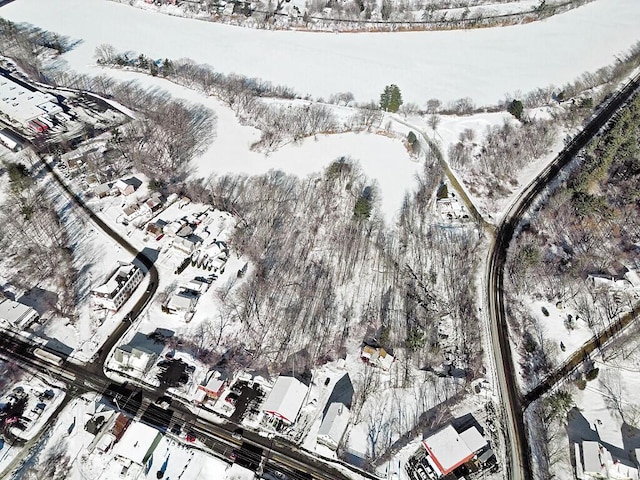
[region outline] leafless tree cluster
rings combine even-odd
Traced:
[[[24,372],[15,362],[11,361],[0,361],[0,389],[5,389],[7,386],[17,382],[22,377]]]
[[[43,188],[35,184],[28,175],[27,171],[22,169],[11,180],[11,192],[2,206],[2,218],[4,226],[0,235],[0,245],[5,253],[4,257],[13,275],[10,282],[27,291],[45,279],[54,283],[59,294],[57,304],[50,306],[62,315],[72,317],[74,313],[76,292],[75,283],[77,272],[73,265],[71,242],[65,227],[53,204],[48,198]],[[16,168],[16,164],[8,166],[10,170]]]
[[[54,444],[49,451],[47,451],[43,458],[39,458],[36,465],[33,466],[26,471],[23,478],[27,480],[36,480],[44,478],[55,480],[64,480],[68,478],[70,474],[71,466],[70,458],[67,453],[67,442],[63,440]]]
[[[186,177],[189,162],[205,149],[215,136],[215,114],[204,106],[176,99],[161,90],[144,88],[135,82],[119,82],[107,76],[92,77],[62,72],[55,76],[56,82],[72,88],[88,91],[114,99],[141,114],[137,118],[113,132],[110,146],[121,153],[126,162],[122,166],[129,164],[153,179],[165,183],[174,183]]]
[[[254,108],[244,110],[244,117],[261,131],[261,139],[251,148],[268,151],[272,151],[287,141],[298,141],[306,137],[320,133],[332,133],[337,131],[339,127],[331,108],[325,105],[314,103],[310,103],[306,105],[294,105],[282,106],[261,102],[255,102]]]
[[[506,119],[501,126],[488,127],[479,145],[474,142],[475,138],[473,130],[467,130],[461,134],[458,142],[449,147],[449,161],[454,168],[465,169],[470,168],[485,176],[490,173],[489,177],[497,182],[515,180],[514,175],[529,163],[547,153],[555,138],[556,134],[553,120],[537,120],[533,119],[520,123]]]
[[[14,59],[18,66],[30,76],[39,80],[45,80],[46,75],[43,61],[44,57],[57,56],[73,48],[76,42],[65,36],[43,30],[37,27],[26,24],[17,24],[0,17],[0,55]]]
[[[535,460],[533,463],[535,478],[546,479],[555,478],[550,471],[555,464],[568,462],[568,451],[567,446],[568,442],[566,425],[569,412],[574,406],[572,396],[565,391],[559,390],[531,405],[527,410],[526,417],[532,453]]]
[[[256,177],[220,176],[209,178],[206,188],[190,187],[189,195],[237,214],[240,220],[232,242],[234,249],[250,257],[252,268],[237,286],[221,295],[229,316],[243,325],[243,339],[256,367],[285,368],[291,355],[301,352],[311,365],[341,355],[349,341],[369,335],[376,336],[386,348],[398,350],[399,361],[392,379],[396,387],[411,385],[413,366],[436,370],[445,361],[450,361],[461,375],[470,378],[477,374],[481,365],[473,280],[478,235],[472,231],[452,232],[435,227],[432,215],[435,192],[442,176],[438,164],[430,159],[424,173],[418,177],[418,189],[407,196],[396,229],[388,229],[375,213],[376,190],[360,172],[356,163],[340,158],[322,174],[300,179],[277,171]],[[461,334],[445,339],[438,335],[439,320],[445,315],[453,318],[452,328]],[[375,208],[369,218],[356,214],[358,201],[367,190]]]

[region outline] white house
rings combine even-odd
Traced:
[[[162,437],[162,433],[155,429],[142,423],[136,422],[132,422],[128,427],[121,438],[116,444],[114,451],[114,458],[120,465],[120,475],[125,478],[135,479],[141,475],[152,460],[153,454]]]
[[[133,347],[129,345],[123,345],[115,349],[113,359],[121,369],[132,370],[139,374],[144,374],[151,368],[158,356],[153,352],[142,347]]]
[[[184,237],[177,237],[173,239],[172,246],[173,248],[181,252],[189,255],[195,251],[201,243],[199,239],[195,237],[182,238]]]
[[[141,283],[143,276],[142,271],[134,265],[120,262],[120,266],[110,276],[105,283],[95,289],[91,292],[96,303],[114,312],[118,311],[121,307],[131,295],[137,286]]]
[[[293,424],[303,404],[308,393],[308,386],[293,377],[279,376],[273,388],[269,394],[262,407],[262,411],[271,416],[281,420],[287,424]]]
[[[137,204],[133,204],[123,208],[123,216],[127,222],[131,222],[132,221],[136,218],[142,215],[143,212]]]
[[[349,422],[350,411],[346,406],[337,402],[330,405],[324,418],[320,426],[317,437],[317,441],[333,450],[336,450],[344,434]]]
[[[198,295],[195,295],[188,291],[182,290],[178,292],[173,294],[167,303],[166,307],[169,313],[185,313],[190,312],[194,310],[198,299]]]
[[[623,463],[618,459],[614,459],[609,451],[597,441],[584,441],[582,444],[582,455],[576,443],[576,468],[577,477],[584,480],[606,479],[617,480],[638,480],[639,476],[638,469],[630,465],[631,462]]]
[[[39,314],[32,308],[26,305],[4,298],[0,298],[0,321],[6,322],[11,326],[20,329],[24,329],[39,319]]]
[[[135,187],[131,184],[121,179],[118,179],[113,186],[113,187],[116,191],[125,196],[129,195],[135,192]]]

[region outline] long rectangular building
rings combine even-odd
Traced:
[[[0,75],[0,111],[11,119],[20,123],[26,127],[30,121],[64,112],[53,95],[36,90],[32,90],[28,88],[8,77]]]
[[[116,271],[111,274],[104,284],[92,290],[93,297],[95,302],[114,312],[118,311],[123,304],[125,303],[142,280],[143,274],[139,268],[132,264],[121,263]]]

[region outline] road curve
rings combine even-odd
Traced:
[[[47,171],[50,172],[54,179],[70,200],[74,202],[78,207],[84,211],[95,225],[130,254],[135,256],[138,261],[147,269],[149,276],[149,286],[142,296],[134,306],[129,315],[130,322],[136,319],[146,305],[155,293],[158,287],[159,279],[159,275],[153,259],[137,249],[99,217],[91,208],[87,206],[83,199],[77,194],[63,181],[50,163],[41,155],[41,161]],[[91,363],[86,366],[91,369],[102,368],[110,351],[125,333],[130,323],[122,321],[116,328],[100,348],[101,352],[96,359]]]
[[[537,198],[559,173],[637,91],[640,84],[640,74],[638,74],[613,96],[608,101],[591,119],[580,133],[564,148],[547,168],[523,190],[512,205],[497,228],[495,237],[490,249],[486,268],[487,304],[490,317],[494,359],[500,392],[500,396],[505,417],[507,465],[508,478],[512,480],[533,479],[530,450],[528,445],[523,417],[522,400],[517,382],[509,338],[509,333],[504,304],[504,270],[508,248],[518,226]]]

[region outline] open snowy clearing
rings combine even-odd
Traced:
[[[387,221],[392,220],[401,207],[405,193],[415,188],[415,175],[421,170],[421,163],[411,159],[403,143],[399,140],[385,136],[366,133],[350,133],[330,135],[319,135],[314,138],[308,138],[297,144],[288,144],[268,155],[250,150],[250,145],[259,139],[261,133],[255,128],[241,125],[232,110],[213,97],[175,84],[165,79],[128,71],[111,69],[99,69],[120,80],[138,80],[142,85],[162,88],[177,98],[204,105],[214,111],[217,117],[215,138],[204,153],[193,161],[198,170],[193,176],[206,178],[212,174],[232,173],[258,175],[273,170],[280,170],[303,177],[315,172],[320,172],[341,155],[358,161],[365,175],[377,181],[381,194],[380,212]]]
[[[158,58],[191,58],[198,62],[211,64],[215,69],[225,73],[233,72],[256,77],[291,86],[304,95],[324,96],[341,91],[352,91],[359,101],[375,100],[386,84],[395,83],[401,87],[405,100],[421,103],[433,97],[448,101],[467,96],[479,104],[492,104],[504,98],[505,93],[530,90],[540,86],[566,83],[582,73],[612,63],[615,57],[640,39],[636,21],[640,16],[640,3],[635,0],[601,0],[544,21],[518,26],[466,31],[344,34],[254,30],[164,15],[102,0],[58,0],[53,1],[23,0],[3,6],[1,16],[16,22],[27,22],[83,41],[64,57],[73,69],[84,72],[90,70],[96,45],[111,43],[119,50],[134,50]]]

